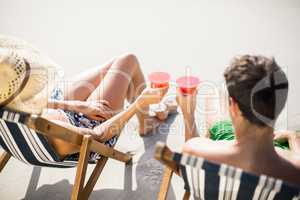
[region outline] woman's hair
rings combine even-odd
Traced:
[[[263,126],[269,125],[269,126],[273,127],[275,122],[285,105],[288,93],[288,81],[286,75],[278,65],[273,58],[269,58],[262,56],[243,55],[239,57],[234,58],[231,64],[225,71],[224,75],[229,95],[232,98],[236,101],[243,115],[247,120],[256,125]]]

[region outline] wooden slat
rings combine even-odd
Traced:
[[[83,135],[81,135],[81,133],[69,129],[41,117],[31,117],[31,119],[26,123],[29,127],[34,129],[41,133],[41,134],[68,142],[74,145],[80,146],[82,142]],[[107,157],[121,161],[126,163],[130,161],[131,160],[131,156],[123,153],[112,148],[106,146],[105,144],[92,140],[91,146],[90,149],[91,151],[96,152],[106,157]]]
[[[75,181],[73,188],[71,200],[77,200],[81,199],[80,197],[84,184],[86,173],[88,163],[90,148],[91,140],[91,136],[84,136],[82,146],[81,144],[79,160],[77,168],[76,176]]]
[[[97,163],[85,187],[84,188],[82,193],[83,193],[82,199],[88,199],[88,198],[93,190],[93,189],[99,178],[103,170],[106,163],[107,163],[108,159],[107,157],[102,157]]]
[[[99,142],[93,140],[91,144],[91,151],[96,152],[102,153],[101,154],[101,155],[123,162],[127,163],[131,161],[132,157],[132,156],[129,155],[116,150],[110,147],[107,147],[106,145]]]
[[[157,200],[166,200],[167,198],[168,192],[171,182],[171,180],[173,172],[170,168],[166,167],[164,173],[158,196]]]
[[[80,133],[73,130],[71,130],[60,125],[38,116],[31,116],[28,120],[26,124],[26,125],[32,129],[37,131],[42,134],[49,137],[53,137],[57,139],[61,139],[62,140],[70,143],[74,145],[80,146],[82,143],[83,135]]]
[[[190,198],[190,192],[189,191],[185,191],[183,198],[183,200],[189,200]]]
[[[39,133],[49,137],[53,137],[57,139],[60,139],[64,141],[80,147],[82,143],[83,137],[82,133],[78,132],[79,131],[72,130],[56,123],[48,120],[40,116],[36,115],[31,115],[27,120],[26,125],[30,128],[37,131]],[[91,147],[91,151],[97,152],[106,157],[112,158],[123,162],[130,162],[131,158],[131,156],[123,153],[112,148],[108,147],[102,143],[92,140]]]
[[[11,157],[11,155],[9,153],[5,152],[4,151],[1,155],[0,160],[0,172],[1,172]]]
[[[178,166],[173,160],[174,153],[163,143],[161,142],[157,142],[155,152],[155,158],[160,161],[169,168],[173,170],[175,173],[179,175],[179,168]]]
[[[172,176],[174,172],[178,175],[179,175],[179,168],[178,166],[173,160],[174,153],[163,143],[162,142],[158,142],[156,145],[155,154],[155,158],[160,161],[166,166],[163,177],[160,189],[157,200],[165,200],[167,197],[168,192],[171,182]]]

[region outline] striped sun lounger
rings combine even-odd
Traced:
[[[292,185],[281,180],[266,176],[265,175],[257,176],[253,174],[245,172],[241,169],[223,164],[219,165],[200,158],[188,155],[172,152],[163,144],[158,144],[156,151],[156,158],[161,161],[176,172],[183,178],[185,186],[186,193],[183,198],[188,200],[190,195],[191,199],[200,200],[206,199],[211,200],[278,200],[296,200],[300,199],[300,187],[298,186]],[[167,189],[164,191],[160,191],[160,193],[165,193],[159,195],[159,199],[162,199],[166,197]]]
[[[78,162],[66,161],[62,161],[59,157],[55,151],[50,145],[47,140],[45,136],[39,133],[25,125],[26,122],[31,115],[24,113],[17,113],[10,111],[1,109],[0,112],[0,144],[4,150],[10,154],[15,158],[27,164],[36,165],[36,166],[57,167],[61,168],[68,167],[75,167]]]
[[[1,107],[0,112],[0,146],[6,151],[0,155],[0,173],[11,157],[11,156],[27,164],[45,167],[66,168],[73,167],[77,167],[77,171],[71,199],[73,200],[82,199],[88,199],[109,157],[110,158],[127,163],[131,161],[131,156],[113,149],[113,146],[107,144],[103,144],[93,140],[91,136],[82,135],[39,116],[16,112]],[[56,152],[48,142],[47,138],[51,137],[62,140],[76,146],[80,149],[78,161],[62,160]],[[91,153],[99,155],[91,175],[85,184],[85,180],[87,167]]]

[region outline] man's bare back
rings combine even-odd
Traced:
[[[204,158],[213,162],[226,164],[241,168],[247,171],[258,175],[263,174],[289,181],[296,184],[300,184],[300,156],[296,155],[292,152],[287,150],[283,150],[277,147],[275,148],[276,152],[276,155],[272,155],[268,157],[263,155],[261,156],[254,155],[250,153],[245,152],[236,145],[234,141],[213,141],[207,138],[196,137],[190,140],[184,145],[183,152],[189,154],[200,157]]]

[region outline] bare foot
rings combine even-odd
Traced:
[[[167,100],[162,102],[161,103],[156,105],[155,108],[151,109],[150,113],[152,113],[144,119],[142,123],[140,123],[140,127],[139,130],[140,136],[144,136],[146,135],[157,128],[157,127],[167,119],[169,115],[176,112],[177,111],[177,107],[176,100],[174,104],[174,101]]]
[[[163,121],[167,119],[169,115],[177,112],[177,105],[176,100],[168,99],[170,100],[165,99],[159,104],[157,104],[156,109],[155,107],[152,111],[154,114],[158,119]]]

